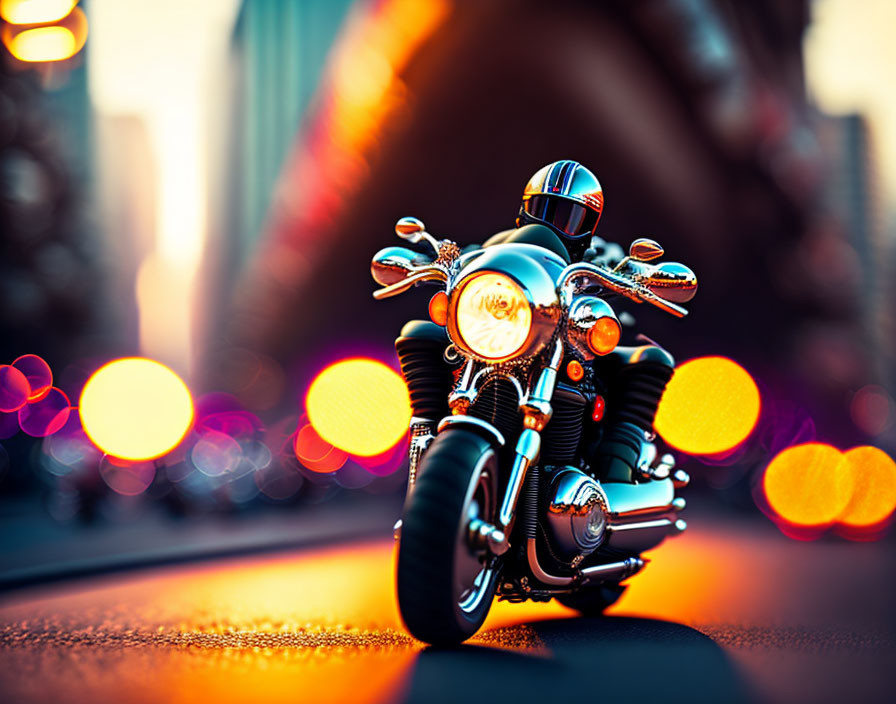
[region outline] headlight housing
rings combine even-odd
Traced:
[[[464,355],[491,365],[531,358],[541,354],[554,339],[564,316],[555,282],[567,264],[563,259],[546,248],[524,243],[503,243],[484,248],[466,261],[448,288],[447,330],[452,341]]]
[[[481,358],[496,361],[511,358],[519,352],[528,339],[532,325],[532,314],[530,304],[522,288],[504,274],[490,272],[483,272],[469,277],[463,284],[458,294],[455,312],[455,325],[464,345]]]

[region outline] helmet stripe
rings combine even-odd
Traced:
[[[562,184],[560,188],[560,193],[563,195],[568,195],[573,179],[574,174],[578,166],[577,162],[571,161],[565,161],[565,170],[562,174]]]
[[[564,162],[559,161],[553,163],[544,181],[543,192],[548,193],[556,192],[557,188],[556,184],[559,180],[559,172],[562,171]]]

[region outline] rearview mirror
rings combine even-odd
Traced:
[[[675,303],[686,303],[693,298],[697,290],[697,278],[693,271],[683,264],[675,262],[664,262],[655,266],[648,276],[643,280],[643,284],[655,294],[668,301]]]
[[[645,238],[639,238],[631,243],[628,256],[637,261],[648,262],[653,260],[663,255],[664,251],[663,247],[657,242],[651,239]]]
[[[433,262],[425,255],[403,247],[388,247],[377,252],[371,263],[371,273],[375,281],[384,286],[389,286],[405,279],[420,267]]]
[[[423,239],[423,235],[426,231],[424,223],[417,218],[408,216],[400,218],[396,223],[395,232],[400,238],[405,239],[413,243],[418,243]]]

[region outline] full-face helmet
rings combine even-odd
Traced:
[[[562,160],[551,163],[535,173],[525,187],[522,204],[517,221],[517,226],[533,223],[540,223],[548,226],[559,236],[566,247],[573,262],[581,259],[597,226],[603,208],[603,192],[600,183],[591,171],[576,161]]]

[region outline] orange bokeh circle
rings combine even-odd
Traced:
[[[879,525],[888,519],[896,509],[896,462],[880,449],[870,446],[860,446],[843,453],[847,471],[852,475],[853,491],[844,509],[837,517],[838,523],[854,528],[865,528]]]
[[[349,358],[334,363],[322,370],[314,379],[305,398],[306,411],[311,425],[323,440],[350,455],[363,456],[379,455],[391,448],[405,436],[411,416],[411,409],[408,391],[400,374],[382,362],[367,358]]]
[[[736,448],[750,435],[758,420],[761,407],[760,395],[754,380],[745,369],[733,361],[724,357],[704,357],[688,361],[677,367],[660,402],[655,421],[656,430],[666,443],[688,454],[709,456],[722,454]]]
[[[793,525],[809,528],[822,528],[833,524],[847,507],[853,492],[853,475],[843,455],[837,448],[821,443],[807,443],[787,448],[778,454],[767,467],[764,473],[762,487],[768,505],[780,519]]]

